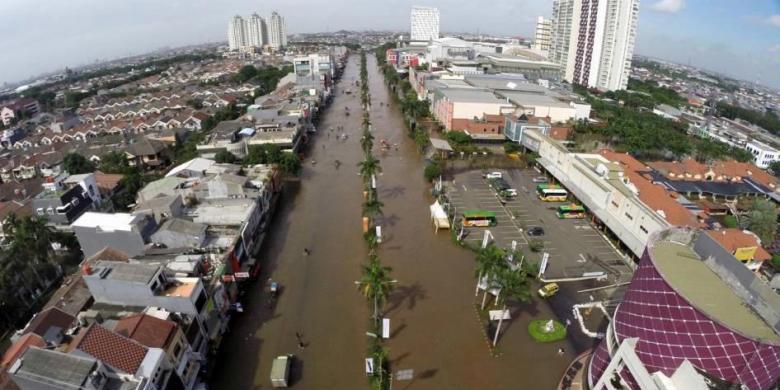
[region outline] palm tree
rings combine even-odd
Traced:
[[[372,133],[366,129],[363,133],[363,135],[360,141],[361,145],[362,150],[363,149],[364,153],[369,154],[373,146],[374,137]]]
[[[477,267],[475,271],[475,277],[477,277],[477,286],[475,290],[475,297],[478,293],[479,289],[479,283],[486,277],[488,285],[484,292],[481,308],[484,309],[485,304],[488,291],[497,288],[494,282],[497,274],[503,269],[508,268],[508,264],[504,255],[504,251],[493,244],[491,244],[479,251],[476,259],[477,263]]]
[[[361,176],[363,177],[364,183],[368,183],[374,175],[382,172],[382,170],[378,160],[373,155],[369,154],[364,158],[366,159],[358,164],[360,171]]]
[[[374,218],[378,215],[383,215],[383,211],[382,209],[384,205],[383,203],[376,199],[371,198],[362,204],[362,215],[366,217]]]
[[[532,274],[528,272],[532,267],[520,267],[516,269],[507,268],[500,271],[495,279],[499,290],[499,294],[496,299],[503,304],[501,311],[502,315],[499,318],[499,322],[493,340],[493,346],[496,345],[504,317],[503,313],[507,310],[507,302],[510,300],[517,300],[521,302],[529,302],[532,298],[531,288],[530,283],[533,278]]]
[[[361,266],[363,275],[360,281],[356,281],[359,290],[369,301],[373,303],[373,319],[378,327],[379,307],[384,303],[397,282],[397,281],[390,278],[392,267],[382,266],[376,254],[372,253],[369,257],[369,263]]]

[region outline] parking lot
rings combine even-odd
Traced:
[[[498,170],[511,187],[517,190],[518,194],[514,199],[502,202],[481,171],[471,171],[455,175],[454,180],[446,187],[450,206],[450,213],[459,216],[463,211],[473,209],[491,211],[496,214],[497,225],[488,228],[476,227],[467,228],[465,241],[478,246],[483,239],[484,231],[489,230],[497,246],[510,249],[513,241],[529,258],[540,260],[543,252],[550,253],[548,268],[545,273],[545,279],[561,279],[578,278],[587,272],[604,272],[608,277],[607,281],[582,283],[583,289],[630,281],[631,269],[625,264],[621,254],[585,219],[559,219],[556,214],[556,207],[566,203],[544,202],[538,199],[533,178],[541,175],[533,169],[524,170]],[[535,254],[529,249],[529,242],[540,239],[544,248]],[[528,235],[528,228],[538,227],[544,228],[544,235],[536,237]]]

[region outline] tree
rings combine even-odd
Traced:
[[[295,176],[299,174],[301,169],[301,163],[299,158],[293,154],[289,153],[284,153],[278,161],[278,165],[280,169],[284,174],[289,175]]]
[[[442,175],[443,171],[440,162],[434,161],[426,166],[424,170],[424,176],[426,180],[431,181]]]
[[[780,177],[780,161],[774,161],[769,164],[769,170],[774,176],[779,177]]]
[[[477,279],[477,287],[475,293],[478,294],[479,290],[479,285],[482,280],[486,280],[487,284],[483,296],[481,308],[484,309],[488,291],[496,288],[495,280],[500,271],[509,266],[505,256],[505,251],[491,243],[486,247],[479,250],[476,258],[477,266],[475,272],[475,276]]]
[[[451,143],[456,146],[463,146],[471,143],[472,139],[469,135],[464,132],[458,131],[449,131],[446,135],[447,140]]]
[[[748,222],[748,229],[757,235],[765,246],[774,241],[775,236],[777,229],[777,210],[773,202],[765,199],[757,199],[753,204],[750,210],[747,214]]]
[[[382,172],[382,170],[378,159],[376,159],[372,154],[368,154],[363,162],[358,163],[359,171],[365,183],[369,183],[372,177],[377,174]]]
[[[79,174],[93,172],[95,169],[94,164],[83,156],[79,154],[74,153],[70,153],[65,156],[63,161],[64,169],[70,174]]]
[[[110,151],[102,156],[98,165],[99,170],[106,173],[117,174],[127,174],[132,167],[129,166],[128,161],[124,153],[116,151]]]
[[[364,217],[368,217],[372,219],[379,215],[383,215],[383,209],[384,204],[378,200],[372,198],[365,201],[362,206],[362,214]]]
[[[495,281],[499,291],[496,301],[503,304],[501,311],[504,312],[507,310],[507,302],[510,300],[516,300],[522,302],[530,302],[532,298],[530,283],[533,278],[532,274],[528,272],[531,267],[521,267],[516,269],[508,268],[499,270]],[[499,322],[493,340],[493,346],[496,345],[501,328],[504,316],[500,315]]]
[[[233,164],[236,160],[236,156],[230,152],[226,150],[219,150],[215,155],[215,161],[218,163],[228,163]]]
[[[361,138],[360,142],[362,150],[367,154],[371,152],[373,145],[374,137],[372,133],[366,128],[367,129],[363,132],[363,136]]]
[[[373,304],[373,318],[376,324],[378,324],[380,306],[384,303],[398,281],[391,279],[390,274],[393,268],[386,266],[382,266],[376,254],[370,254],[369,263],[361,266],[362,270],[362,278],[356,283],[360,292]]]
[[[253,78],[257,75],[257,70],[254,66],[250,65],[244,65],[239,71],[233,78],[234,81],[240,84],[248,81]]]
[[[723,225],[727,228],[738,228],[738,221],[735,215],[726,215],[723,219]]]

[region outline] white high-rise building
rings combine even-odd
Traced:
[[[256,47],[261,47],[268,44],[268,38],[267,25],[265,19],[260,17],[256,12],[249,17],[247,24],[247,40],[248,45]]]
[[[552,37],[550,52],[550,59],[560,65],[564,70],[564,79],[573,83],[604,90],[612,90],[625,89],[627,85],[634,48],[639,5],[639,0],[555,0],[553,4]]]
[[[537,20],[534,43],[533,47],[538,50],[545,51],[545,52],[550,50],[552,38],[552,20],[548,18],[544,18],[543,16],[539,16]]]
[[[286,26],[284,18],[275,11],[273,11],[270,17],[268,32],[269,45],[275,49],[278,49],[287,45]]]
[[[230,50],[239,50],[247,45],[246,32],[246,24],[244,20],[241,16],[237,15],[230,20],[228,30],[228,41]]]
[[[439,11],[437,8],[429,7],[413,6],[411,10],[411,30],[410,41],[428,41],[439,38]]]

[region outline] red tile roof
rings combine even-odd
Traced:
[[[71,352],[77,349],[92,356],[97,359],[102,361],[114,368],[129,374],[136,374],[148,351],[148,349],[135,341],[112,332],[97,324],[93,324],[79,333],[70,344],[67,352]]]
[[[119,334],[130,338],[145,346],[155,348],[165,349],[171,341],[176,333],[177,324],[173,322],[164,320],[144,314],[137,314],[125,317],[118,321],[117,325],[115,326],[114,331]]]
[[[742,248],[757,247],[756,251],[753,257],[754,260],[765,261],[771,259],[772,256],[761,246],[756,235],[748,231],[744,231],[734,228],[730,228],[717,231],[708,231],[707,234],[718,242],[728,251],[733,254],[738,249]]]
[[[637,187],[639,193],[638,197],[643,203],[653,210],[658,211],[662,211],[664,219],[672,225],[679,226],[699,227],[703,225],[689,210],[676,201],[676,194],[667,191],[664,187],[654,184],[641,173],[647,173],[651,170],[640,162],[629,155],[624,153],[619,153],[609,150],[603,150],[599,153],[609,160],[618,163],[623,167],[625,176],[628,177],[629,181]]]
[[[12,365],[14,361],[18,358],[31,346],[43,348],[46,344],[42,337],[32,333],[28,333],[21,337],[13,344],[9,348],[3,355],[0,361],[0,368],[4,369]]]

